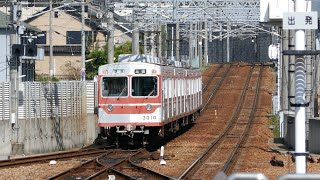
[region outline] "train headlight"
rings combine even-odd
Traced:
[[[146,110],[150,111],[152,109],[152,105],[151,104],[147,104],[146,106]]]
[[[132,131],[136,130],[136,126],[134,125],[130,125],[130,124],[126,126],[126,131]]]
[[[108,112],[109,111],[112,111],[113,109],[113,107],[110,103],[107,107]]]

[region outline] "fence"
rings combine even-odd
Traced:
[[[0,151],[2,155],[7,154],[18,154],[22,153],[29,154],[54,151],[80,147],[94,140],[96,132],[96,120],[88,119],[88,113],[93,114],[95,103],[95,82],[68,81],[63,82],[46,83],[42,82],[24,82],[19,84],[18,101],[18,119],[15,126],[12,130],[10,116],[10,82],[4,82],[0,83],[0,131],[5,133],[0,135],[1,140],[0,143]],[[95,117],[92,115],[90,117]]]
[[[8,82],[1,82],[0,85],[0,119],[3,120],[7,119],[8,121],[10,118],[10,83]]]

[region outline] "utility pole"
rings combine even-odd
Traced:
[[[229,64],[230,60],[230,34],[229,34],[231,30],[231,27],[230,22],[227,22],[227,61]]]
[[[205,59],[204,63],[206,67],[208,63],[208,34],[207,27],[207,23],[205,20],[204,25],[205,38],[204,41],[204,61]]]
[[[180,33],[179,25],[179,21],[176,21],[176,32],[175,30],[176,38],[175,44],[176,54],[176,60],[181,62],[180,55],[180,35],[179,31]]]
[[[10,19],[12,26],[10,33],[11,56],[10,61],[10,93],[11,101],[10,105],[11,111],[11,119],[12,129],[16,129],[18,126],[18,121],[17,105],[18,107],[17,98],[18,98],[17,93],[19,91],[18,80],[17,82],[18,76],[18,69],[20,61],[20,54],[24,52],[21,52],[21,49],[17,51],[21,53],[13,52],[13,45],[16,44],[20,45],[20,41],[18,36],[17,33],[17,28],[19,27],[20,23],[19,21],[21,13],[21,6],[20,2],[17,2],[17,0],[12,0],[11,3],[11,8]],[[18,131],[16,137],[18,143]]]
[[[147,40],[148,30],[146,29],[143,34],[143,46],[144,52],[143,50],[144,54],[148,54],[147,48],[148,50],[147,45]]]
[[[159,34],[158,32],[157,41],[157,57],[161,59],[162,57],[162,46],[161,48],[162,44],[161,41],[162,41],[161,37],[162,39],[162,30],[161,26],[162,27],[160,23],[157,27]]]
[[[108,41],[108,64],[110,64],[114,63],[114,22],[113,13],[109,10],[107,11],[109,11],[107,16],[108,20],[108,28],[109,32]]]
[[[132,54],[139,54],[139,29],[138,29],[139,27],[136,11],[138,4],[136,1],[132,16],[133,18],[133,23],[132,27],[133,25],[132,36]]]
[[[134,14],[133,17],[134,15],[133,24],[132,39],[132,53],[135,54],[139,54],[139,31],[138,27],[139,28],[137,19],[136,18]],[[135,11],[134,12],[135,14]]]
[[[85,79],[85,73],[86,75],[85,70],[86,70],[85,67],[85,35],[84,26],[85,22],[84,11],[85,10],[84,7],[84,0],[82,0],[81,7],[81,56],[82,70],[81,68],[82,81],[85,81],[86,77]]]
[[[54,72],[53,68],[54,70],[53,59],[53,51],[52,36],[53,36],[52,33],[52,0],[50,0],[49,5],[49,76],[52,77],[54,76]]]

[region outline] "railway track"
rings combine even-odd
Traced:
[[[239,68],[237,63],[218,66],[209,78],[204,88],[207,94],[206,105],[201,115],[194,126],[184,134],[168,143],[165,148],[170,153],[176,153],[173,159],[166,159],[168,165],[164,166],[159,165],[159,161],[154,161],[150,160],[150,153],[141,150],[134,152],[122,152],[114,150],[104,151],[102,155],[95,155],[95,157],[81,165],[50,177],[49,179],[74,179],[78,178],[85,179],[156,179],[212,179],[217,172],[223,171],[228,174],[232,171],[234,164],[237,160],[241,144],[246,141],[251,125],[250,124],[254,116],[254,112],[256,109],[257,100],[261,77],[261,72],[263,67],[257,68],[253,65],[245,65]],[[222,136],[219,147],[217,141]],[[216,143],[213,148],[209,150],[213,143]],[[209,153],[210,151],[214,152],[212,157]],[[222,96],[227,92],[227,96]],[[217,154],[221,159],[217,159]],[[206,172],[209,168],[211,172]],[[201,156],[208,156],[202,158]]]
[[[206,91],[208,87],[212,82],[215,77],[217,77],[217,75],[220,69],[223,68],[224,64],[220,64],[220,65],[213,68],[212,67],[207,71],[209,72],[204,72],[206,73],[202,75],[202,79],[203,83],[202,91]]]
[[[146,150],[142,149],[135,151],[125,151],[117,149],[109,152],[98,157],[92,159],[78,166],[60,173],[56,175],[50,177],[47,179],[107,179],[105,178],[121,179],[172,179],[172,178],[163,174],[155,172],[147,168],[142,167],[135,163],[149,158],[150,154]]]
[[[236,162],[238,153],[240,148],[240,145],[246,140],[256,107],[256,100],[259,93],[260,82],[261,82],[262,67],[260,67],[259,71],[255,71],[255,73],[253,73],[252,69],[247,78],[244,89],[241,95],[240,102],[236,110],[233,114],[233,116],[227,127],[216,140],[214,140],[208,148],[203,153],[199,158],[195,160],[192,164],[178,179],[192,179],[200,177],[204,179],[209,179],[213,177],[220,171],[224,172],[228,174],[231,172],[234,162]],[[247,117],[243,115],[248,113],[248,109],[250,112],[249,121],[245,121],[242,117]],[[250,88],[255,89],[254,96],[248,92]],[[254,74],[258,72],[259,77],[255,79]]]
[[[206,84],[203,89],[203,99],[206,100],[203,104],[203,106],[200,112],[201,112],[208,107],[207,106],[210,102],[216,93],[218,88],[219,88],[229,72],[232,66],[231,64],[223,64],[219,66],[212,75]]]
[[[251,110],[248,121],[248,123],[245,128],[243,135],[242,135],[240,140],[236,147],[232,153],[232,155],[228,158],[227,162],[224,166],[220,171],[222,171],[226,173],[224,174],[230,175],[239,157],[239,154],[241,146],[247,141],[252,125],[253,121],[255,117],[254,116],[257,109],[257,106],[260,92],[261,80],[262,82],[263,67],[260,67],[259,74],[259,76],[255,77],[258,79],[257,82],[255,89],[255,93],[254,96],[249,96],[250,99],[248,100],[252,102]],[[242,123],[241,120],[240,123]]]
[[[208,102],[206,106],[202,111],[201,115],[197,120],[191,129],[190,129],[182,135],[174,139],[166,144],[165,149],[170,153],[174,154],[174,159],[167,159],[167,166],[159,166],[157,162],[147,161],[141,162],[142,166],[152,169],[158,172],[165,173],[169,176],[175,179],[212,179],[217,171],[218,173],[227,161],[231,152],[237,145],[241,136],[238,132],[242,131],[248,123],[240,119],[243,117],[248,117],[248,113],[252,108],[254,94],[252,91],[256,89],[257,81],[257,76],[260,68],[255,68],[256,65],[250,64],[231,64],[230,67],[216,68],[215,76],[212,81],[208,80],[206,91],[210,91],[208,98],[203,98]],[[211,155],[206,155],[208,160],[205,164],[200,162],[206,162],[201,158],[215,141],[218,141],[220,135],[224,137],[220,141],[220,146],[214,145],[216,155],[227,154],[222,158],[225,160],[212,160]],[[215,172],[207,175],[206,177],[204,169],[208,168],[212,171],[210,164],[214,166]],[[200,164],[197,171],[194,167],[197,160]],[[223,152],[224,148],[228,149],[228,153]],[[229,161],[235,161],[236,156]],[[193,173],[188,172],[190,169]]]
[[[78,157],[92,156],[96,156],[98,155],[106,152],[106,150],[96,149],[80,149],[82,150],[73,151],[61,152],[49,154],[33,156],[25,157],[21,158],[17,158],[6,160],[4,160],[0,161],[0,168],[2,168],[15,167],[27,164],[33,164],[47,161],[54,160],[68,159]]]

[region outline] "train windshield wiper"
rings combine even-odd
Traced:
[[[149,98],[151,94],[155,92],[154,88],[147,96],[146,99],[148,99]]]
[[[128,87],[124,87],[118,97],[117,99],[118,101],[121,95],[122,97],[122,95],[125,91],[127,88]]]

